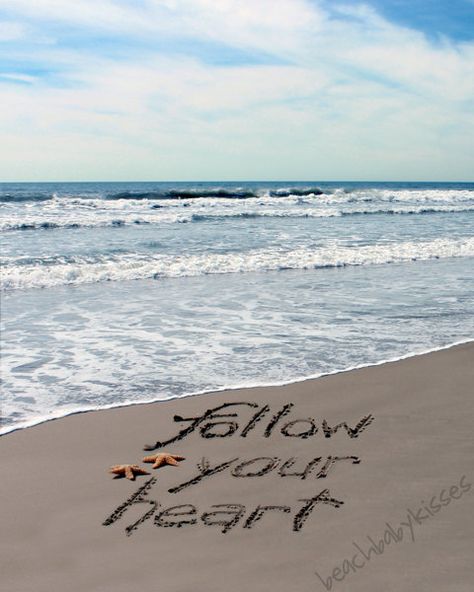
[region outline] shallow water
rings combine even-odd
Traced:
[[[437,348],[473,337],[474,185],[348,184],[262,184],[204,186],[187,184],[0,185],[0,219],[2,255],[2,430],[6,431],[72,411],[173,397],[226,387],[288,381]]]

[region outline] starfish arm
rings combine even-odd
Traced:
[[[157,468],[166,462],[165,460],[167,455],[163,453],[159,453],[153,455],[147,456],[143,458],[143,462],[151,463],[155,463],[154,464],[153,468]]]
[[[111,467],[108,472],[117,476],[125,477],[130,480],[135,480],[135,475],[146,475],[150,474],[150,473],[138,465],[134,464],[128,464],[124,465],[115,465]]]
[[[166,458],[166,464],[172,465],[173,466],[177,466],[179,464],[177,460],[176,460],[171,456],[170,456]]]
[[[153,468],[156,469],[166,464],[166,459],[163,457],[159,458],[157,458],[154,463]]]
[[[160,453],[153,455],[147,456],[143,458],[143,462],[154,463],[153,466],[154,469],[160,468],[161,466],[166,465],[177,466],[179,461],[184,460],[184,456],[171,454],[164,452],[166,453]]]

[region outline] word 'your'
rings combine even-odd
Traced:
[[[323,461],[323,457],[316,457],[298,467],[299,459],[292,457],[285,461],[275,457],[258,457],[248,460],[241,461],[238,457],[214,466],[204,457],[201,462],[197,464],[198,474],[188,481],[169,489],[169,493],[176,493],[201,481],[216,474],[229,469],[232,476],[238,478],[246,478],[261,477],[270,473],[278,468],[277,472],[280,477],[296,477],[303,480],[312,474],[317,468],[316,479],[325,478],[339,461],[349,461],[353,464],[360,464],[360,459],[356,456],[327,456]]]

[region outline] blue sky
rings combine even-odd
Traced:
[[[0,127],[2,152],[0,180],[243,180],[248,179],[357,180],[474,180],[474,0],[429,1],[415,0],[373,0],[369,2],[314,0],[85,0],[0,0]]]
[[[469,0],[375,0],[370,3],[382,15],[393,22],[419,30],[434,39],[442,34],[456,41],[468,41],[474,39],[474,3]]]

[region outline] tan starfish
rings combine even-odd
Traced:
[[[153,468],[156,469],[164,465],[168,465],[177,466],[179,461],[185,460],[185,457],[178,455],[167,453],[165,452],[144,457],[142,462],[150,463],[154,463]]]
[[[113,466],[109,469],[109,473],[114,474],[118,476],[124,476],[130,480],[135,480],[135,475],[141,475],[150,474],[149,472],[142,468],[137,465],[131,464],[126,464],[124,465],[117,465]]]

